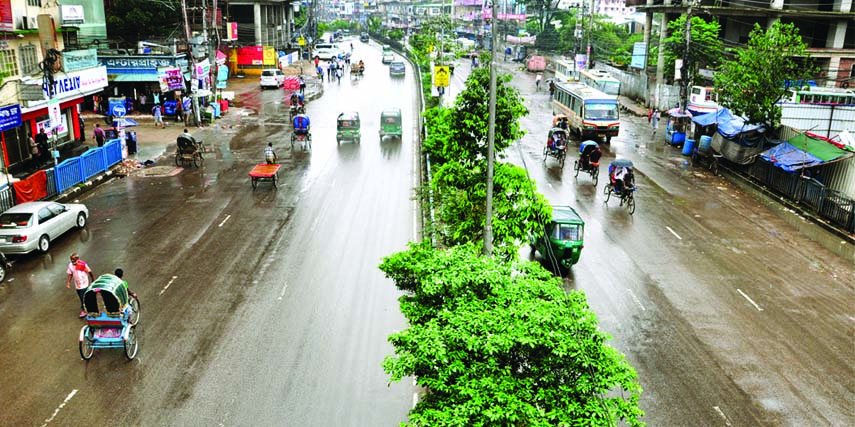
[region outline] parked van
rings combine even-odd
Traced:
[[[314,51],[314,55],[324,60],[330,60],[340,54],[343,56],[344,52],[337,43],[319,43],[315,45]]]
[[[260,85],[263,90],[266,87],[272,87],[276,88],[280,87],[284,85],[285,77],[284,73],[278,69],[266,69],[262,71],[260,78]]]

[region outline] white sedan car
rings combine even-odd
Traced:
[[[50,246],[50,242],[72,228],[84,228],[88,217],[88,210],[84,204],[64,204],[53,202],[30,202],[18,205],[0,214],[0,251],[7,253],[28,253],[37,249],[43,252],[47,252]]]

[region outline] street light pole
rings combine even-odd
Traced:
[[[488,131],[487,174],[485,226],[484,235],[484,255],[491,256],[492,252],[492,208],[493,186],[495,130],[496,100],[496,74],[497,16],[497,8],[494,0],[493,1],[492,8],[491,37],[490,80]]]

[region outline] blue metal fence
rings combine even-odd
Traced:
[[[104,172],[111,166],[122,160],[122,147],[120,139],[111,139],[102,147],[88,150],[81,156],[65,160],[55,168],[56,186],[57,193],[61,193],[73,186],[83,182],[95,175],[99,173]]]

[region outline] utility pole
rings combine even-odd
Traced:
[[[484,233],[484,255],[491,256],[492,252],[492,208],[493,186],[494,160],[495,128],[496,102],[496,75],[497,13],[496,0],[493,0],[492,7],[491,38],[490,81],[488,132],[487,175],[485,228]]]
[[[217,0],[213,0],[211,16],[211,25],[213,38],[212,42],[206,35],[206,40],[209,40],[209,57],[211,61],[211,88],[213,101],[217,103],[218,81],[218,59],[216,54],[218,51],[220,39],[219,38],[219,28],[216,21],[217,13]]]
[[[691,81],[691,68],[689,64],[691,58],[690,54],[692,22],[692,9],[696,4],[698,0],[693,0],[689,3],[686,15],[685,36],[686,43],[684,53],[683,52],[682,65],[680,71],[680,109],[681,113],[686,113],[688,99],[689,85]]]
[[[188,51],[188,68],[191,79],[188,87],[188,91],[190,95],[196,124],[201,123],[198,103],[198,99],[193,95],[196,78],[195,71],[195,60],[192,47],[190,43],[190,29],[187,14],[186,0],[181,0],[185,29],[185,35]]]
[[[593,21],[595,9],[595,0],[591,0],[591,6],[589,18],[589,28],[587,36],[588,41],[586,55],[587,55],[586,64],[586,69],[591,69],[593,63],[591,54],[592,50],[591,46],[592,42],[593,28]]]

